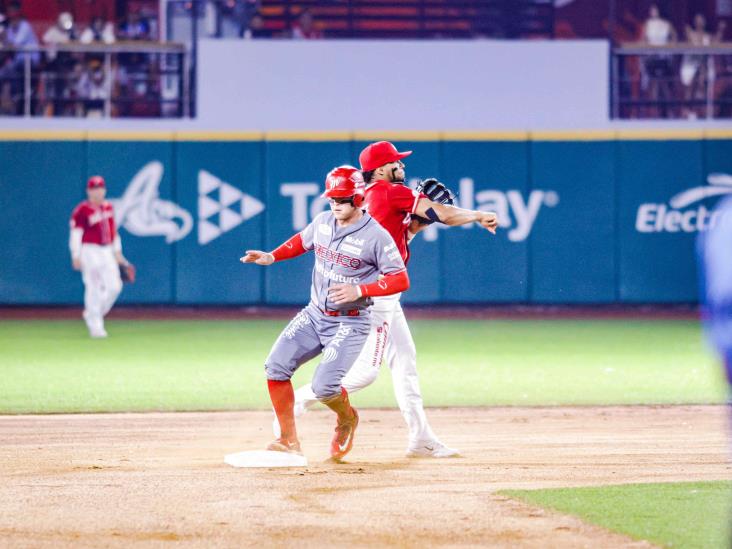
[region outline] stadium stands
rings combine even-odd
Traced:
[[[474,38],[478,37],[501,38],[553,38],[554,9],[552,0],[353,0],[326,2],[315,0],[305,0],[294,3],[287,0],[263,0],[259,11],[264,20],[265,26],[274,36],[286,36],[301,12],[306,9],[310,11],[319,29],[329,38]]]

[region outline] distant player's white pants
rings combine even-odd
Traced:
[[[350,394],[368,386],[376,380],[383,356],[391,371],[395,395],[400,409],[409,429],[409,443],[438,441],[427,420],[423,405],[416,366],[416,349],[398,295],[374,298],[374,304],[371,309],[371,328],[368,338],[360,355],[342,381],[342,385]],[[300,415],[317,402],[309,384],[298,389],[295,394],[295,414]]]
[[[122,288],[122,283],[117,262],[111,245],[103,246],[91,244],[82,244],[80,257],[82,277],[85,288],[84,300],[85,310],[85,318],[94,325],[103,329],[103,318],[112,308]]]

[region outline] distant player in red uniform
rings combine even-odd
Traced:
[[[70,222],[70,234],[69,243],[73,270],[81,271],[85,288],[83,316],[92,338],[108,337],[104,327],[104,317],[112,307],[122,288],[122,280],[120,274],[120,265],[127,266],[131,265],[122,254],[121,241],[115,226],[113,206],[105,200],[106,188],[104,179],[100,176],[92,176],[87,183],[87,193],[88,199],[80,203],[73,211]]]
[[[342,381],[343,386],[350,394],[375,382],[383,355],[392,373],[393,385],[398,404],[409,429],[408,457],[446,458],[458,455],[459,451],[442,443],[430,427],[424,410],[416,367],[416,349],[399,300],[401,293],[389,296],[375,297],[371,312],[371,331],[361,354]],[[400,152],[389,142],[382,141],[371,144],[362,151],[359,159],[366,184],[366,197],[367,211],[394,238],[396,250],[389,250],[403,259],[406,265],[409,258],[408,241],[431,221],[451,226],[463,225],[474,222],[494,234],[498,225],[496,213],[469,210],[442,204],[431,200],[425,195],[404,185],[405,173],[402,161],[412,151]],[[316,402],[311,387],[306,385],[296,391],[295,414],[299,415]]]

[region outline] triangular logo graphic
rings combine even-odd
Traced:
[[[222,208],[220,203],[204,195],[199,195],[198,202],[198,210],[200,219],[206,219],[219,212]]]
[[[204,170],[199,171],[198,185],[199,195],[206,195],[210,193],[216,189],[221,185],[221,181],[217,177]]]
[[[244,220],[242,216],[232,210],[227,208],[221,211],[220,220],[220,227],[222,232],[226,232],[241,224]]]
[[[261,213],[264,209],[264,204],[258,200],[251,197],[247,195],[244,195],[241,201],[241,214],[244,219],[248,219],[253,217]]]
[[[199,223],[198,232],[198,238],[199,244],[205,245],[249,219],[264,211],[265,207],[263,203],[257,199],[244,193],[232,185],[223,181],[211,173],[200,169],[198,180],[198,219]],[[241,213],[235,210],[238,203]]]
[[[207,221],[199,220],[198,229],[198,240],[200,244],[204,245],[220,236],[222,231],[220,230],[218,226],[212,224]]]
[[[220,196],[220,201],[223,206],[227,207],[241,199],[243,193],[234,187],[222,181],[222,184],[219,190]]]

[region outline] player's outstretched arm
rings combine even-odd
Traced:
[[[482,227],[495,234],[498,226],[498,220],[497,215],[493,212],[476,211],[437,203],[425,198],[421,198],[418,202],[415,210],[415,214],[435,222],[439,222],[449,226],[459,226],[475,222],[479,223]]]
[[[271,265],[275,261],[272,253],[262,251],[258,250],[247,250],[244,256],[239,259],[243,263],[253,263],[264,266]]]
[[[301,233],[298,233],[271,252],[266,252],[258,250],[246,250],[245,255],[240,258],[241,263],[254,263],[260,265],[270,265],[275,262],[293,258],[303,254],[308,251],[303,244]]]
[[[328,299],[338,305],[353,302],[363,297],[373,297],[390,295],[402,292],[408,289],[410,284],[408,275],[406,269],[397,273],[387,275],[377,281],[370,284],[355,285],[345,284],[340,284],[329,287]]]

